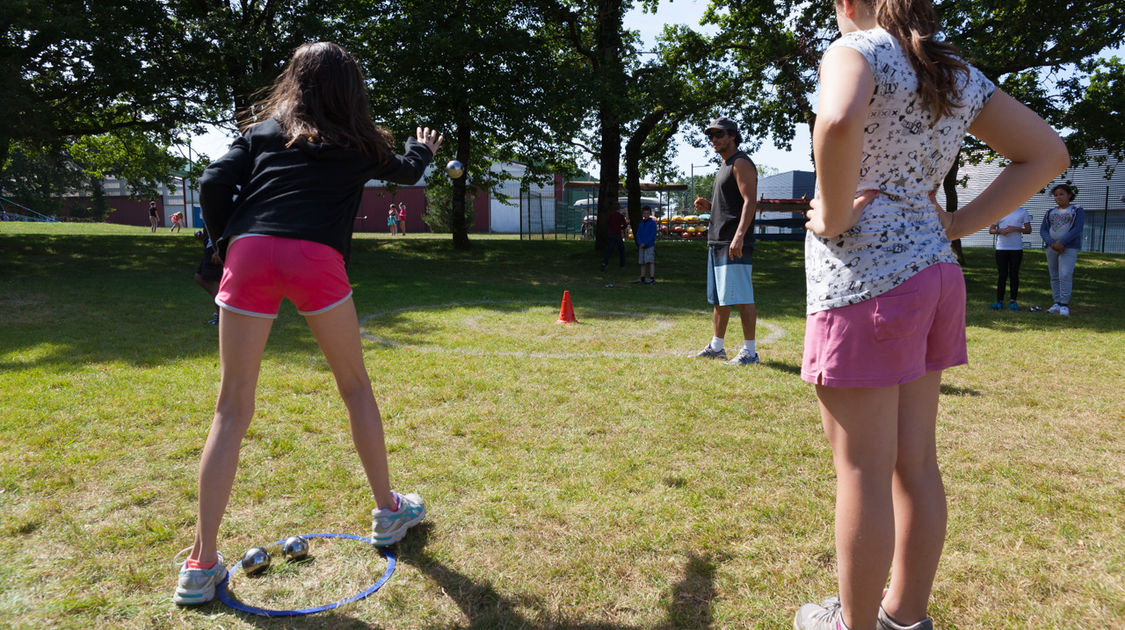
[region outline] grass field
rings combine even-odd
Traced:
[[[453,252],[444,238],[361,236],[354,243],[350,272],[366,335],[365,352],[385,420],[394,486],[423,494],[431,514],[397,549],[399,569],[378,594],[332,612],[300,619],[270,620],[244,615],[216,603],[192,610],[173,607],[174,553],[192,542],[196,494],[195,476],[218,385],[217,346],[206,295],[190,280],[201,251],[189,234],[151,233],[137,226],[1,224],[0,231],[0,555],[0,628],[570,628],[578,630],[789,627],[796,606],[835,592],[832,526],[833,474],[811,387],[799,380],[804,291],[801,244],[760,243],[754,260],[762,366],[739,369],[687,357],[710,339],[700,243],[658,243],[656,286],[632,286],[636,264],[601,275],[588,242],[477,238],[470,253]],[[943,385],[938,440],[950,507],[949,534],[930,609],[938,628],[1124,628],[1125,615],[1125,256],[1080,254],[1071,317],[990,311],[994,269],[991,250],[967,250],[969,365],[948,371]],[[296,533],[335,532],[368,535],[372,505],[330,374],[302,320],[286,302],[266,351],[258,401],[219,545],[233,564],[245,549]],[[310,563],[276,566],[262,579],[233,576],[231,589],[247,603],[277,609],[334,602],[366,588],[386,567],[377,553],[356,542],[315,540]],[[1044,256],[1030,250],[1024,258],[1022,302],[1050,304]],[[570,290],[579,325],[555,325],[562,290]]]

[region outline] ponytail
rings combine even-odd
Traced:
[[[896,38],[904,50],[918,78],[918,90],[922,100],[930,111],[934,124],[943,116],[951,114],[958,105],[958,74],[967,73],[968,68],[960,58],[957,50],[952,44],[936,39],[938,20],[930,0],[873,0],[876,23]]]

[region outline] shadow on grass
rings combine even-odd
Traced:
[[[640,630],[641,626],[581,621],[562,617],[533,620],[521,613],[520,608],[535,608],[543,606],[535,597],[503,595],[487,582],[462,574],[423,551],[429,531],[419,527],[402,545],[400,558],[407,560],[440,586],[443,592],[451,598],[469,620],[469,627],[479,629],[508,628],[528,628],[588,630]],[[673,585],[665,620],[654,628],[661,630],[701,629],[713,627],[713,601],[718,595],[714,584],[717,568],[716,559],[705,555],[689,554],[683,578]]]
[[[981,396],[980,391],[972,388],[955,386],[943,383],[940,387],[940,394],[950,396],[959,396],[963,397],[968,396],[977,397]]]
[[[5,320],[0,330],[0,353],[12,357],[0,364],[0,373],[40,366],[68,368],[83,364],[121,362],[147,368],[218,353],[214,330],[203,325],[212,313],[208,298],[191,280],[202,251],[195,239],[144,235],[69,234],[0,235],[0,249],[10,254],[0,274],[0,304]],[[434,334],[432,327],[398,309],[408,306],[482,302],[481,307],[505,315],[536,305],[558,305],[563,290],[569,290],[580,319],[582,309],[596,304],[604,318],[627,317],[612,312],[659,312],[659,308],[708,310],[704,296],[704,243],[658,243],[658,285],[605,287],[606,282],[627,282],[626,277],[598,273],[600,257],[586,241],[479,240],[469,252],[456,252],[445,239],[356,239],[348,268],[360,317],[383,312],[377,324],[412,341]],[[1083,254],[1075,284],[1074,314],[1070,319],[1035,313],[984,312],[996,286],[991,250],[969,248],[965,273],[970,299],[969,325],[1004,331],[1081,329],[1097,332],[1119,332],[1122,325],[1117,313],[1125,311],[1125,293],[1113,289],[1125,285],[1125,264],[1120,256]],[[804,313],[804,288],[802,243],[763,242],[755,250],[755,287],[762,303],[776,316]],[[267,352],[318,352],[304,324],[287,303],[271,337]],[[1046,300],[1046,266],[1041,257],[1027,256],[1024,263],[1026,305]],[[627,279],[637,270],[629,266]]]
[[[775,360],[765,360],[761,364],[767,368],[776,370],[793,375],[800,376],[801,372],[801,366],[798,364]]]

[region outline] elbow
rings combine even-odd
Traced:
[[[1047,153],[1048,159],[1052,173],[1056,175],[1063,172],[1069,168],[1071,164],[1071,160],[1067,146],[1061,137],[1056,136],[1055,142],[1051,148]]]

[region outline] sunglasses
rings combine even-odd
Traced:
[[[709,139],[717,138],[721,138],[727,135],[728,132],[724,130],[710,130],[705,132],[705,136]]]

